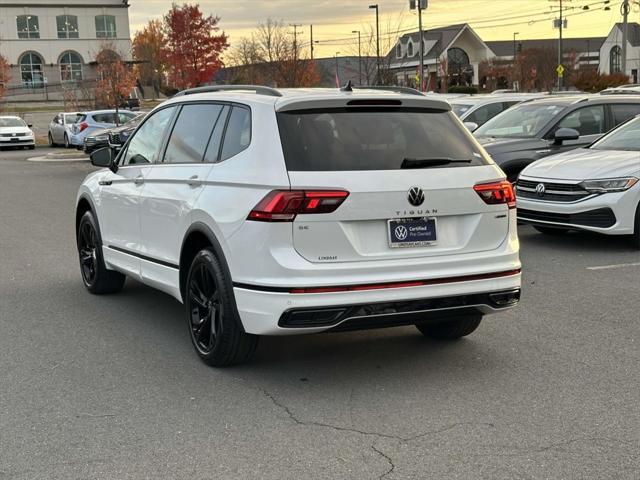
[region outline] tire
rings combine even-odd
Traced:
[[[546,234],[544,235],[559,236],[564,235],[569,232],[569,229],[561,228],[544,227],[540,226],[534,226],[534,229],[541,233]]]
[[[53,140],[53,138],[51,132],[49,132],[48,135],[49,146],[52,147],[56,147],[57,145]]]
[[[635,249],[640,250],[640,203],[636,210],[634,226],[634,232],[632,236],[632,245]]]
[[[71,145],[70,145],[68,137],[66,133],[64,135],[64,148],[69,149]]]
[[[479,326],[483,317],[482,314],[476,314],[474,315],[463,316],[434,323],[416,324],[416,328],[425,336],[433,339],[442,340],[455,340],[473,333]]]
[[[82,217],[79,223],[77,235],[77,245],[82,279],[84,284],[88,291],[94,294],[109,294],[121,291],[125,282],[126,276],[118,272],[106,269],[102,252],[102,243],[98,227],[93,212],[87,211]]]
[[[245,333],[238,315],[230,279],[226,277],[224,268],[212,249],[206,248],[197,253],[189,268],[186,282],[184,299],[187,325],[192,344],[196,352],[203,362],[211,366],[227,366],[246,362],[254,355],[258,342],[258,336]]]
[[[32,145],[28,146],[29,151],[30,150],[34,150],[35,149],[35,145]]]

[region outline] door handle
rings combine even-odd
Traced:
[[[99,185],[102,186],[108,186],[112,185],[112,181],[108,180],[101,180],[100,182],[99,180]]]
[[[193,176],[189,178],[187,182],[189,186],[193,187],[197,187],[202,186],[203,182],[199,179],[198,175],[193,175]]]
[[[142,185],[144,182],[144,177],[141,175],[140,175],[134,178],[134,184],[137,185]]]

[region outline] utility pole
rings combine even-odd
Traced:
[[[559,36],[558,57],[558,66],[561,66],[563,62],[563,0],[559,0],[560,9],[559,18]],[[559,91],[562,90],[563,84],[563,77],[558,73],[557,87]]]
[[[623,16],[622,46],[622,50],[621,69],[623,74],[626,75],[627,69],[626,70],[627,58],[627,50],[628,28],[628,16],[630,9],[629,0],[624,0],[621,6],[621,12]]]
[[[369,5],[369,9],[375,9],[376,15],[376,52],[377,60],[376,58],[377,63],[376,84],[380,84],[380,54],[379,21],[379,8],[378,4],[372,4],[374,5]]]
[[[359,85],[362,85],[362,68],[361,47],[361,34],[360,30],[355,30],[351,33],[356,34],[357,32],[358,38],[358,61],[359,81]]]
[[[314,56],[314,49],[313,30],[313,26],[311,23],[310,28],[310,58],[313,62]]]
[[[294,28],[293,36],[294,34],[293,43],[293,54],[294,58],[293,67],[293,76],[292,87],[297,87],[297,75],[298,59],[299,55],[298,54],[297,37],[298,33],[297,29],[303,25],[297,24],[288,24]]]
[[[519,32],[514,32],[513,35],[513,72],[515,73],[517,57],[517,53],[516,36],[519,35]],[[520,85],[518,85],[518,89],[516,90],[521,90]],[[520,83],[523,83],[522,79]],[[512,87],[513,85],[514,81],[513,83],[512,81]]]
[[[419,56],[420,60],[419,73],[420,84],[418,89],[421,93],[423,91],[424,79],[424,47],[422,21],[422,15],[423,3],[426,9],[426,0],[419,0],[417,5],[418,9],[419,27],[419,42],[420,40],[419,49]]]

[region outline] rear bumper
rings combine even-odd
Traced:
[[[263,335],[281,335],[322,332],[328,330],[344,330],[396,326],[440,320],[452,316],[473,313],[491,314],[515,306],[520,298],[521,273],[504,276],[502,272],[495,272],[497,276],[475,280],[465,280],[421,286],[327,293],[306,293],[298,294],[268,291],[235,286],[234,291],[239,312],[245,330],[249,333]]]

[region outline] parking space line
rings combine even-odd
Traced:
[[[588,267],[585,267],[589,270],[599,270],[612,269],[623,268],[627,267],[640,266],[640,262],[636,262],[634,263],[615,264],[609,265]]]

